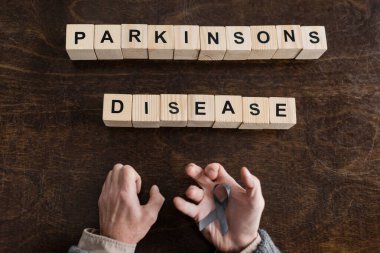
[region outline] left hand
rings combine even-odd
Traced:
[[[180,197],[174,197],[174,204],[178,210],[194,219],[197,223],[204,218],[215,209],[213,191],[215,184],[229,184],[231,187],[231,193],[225,213],[229,229],[227,233],[223,236],[221,232],[219,222],[216,220],[205,228],[202,232],[205,237],[219,250],[225,252],[239,252],[248,246],[258,235],[258,230],[262,213],[264,208],[264,200],[261,190],[260,181],[254,176],[244,166],[241,170],[241,178],[246,188],[241,187],[226,171],[223,166],[217,163],[207,165],[204,170],[200,167],[194,164],[189,164],[186,168],[186,173],[197,182],[200,187],[193,185],[188,188],[186,192],[186,196],[195,203],[187,201]]]

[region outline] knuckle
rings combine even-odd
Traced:
[[[147,221],[151,224],[154,224],[157,220],[157,215],[151,210],[147,212],[146,217]]]
[[[124,166],[120,163],[118,163],[114,165],[113,168],[114,169],[119,169]]]

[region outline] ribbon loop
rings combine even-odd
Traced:
[[[225,235],[228,231],[228,224],[227,219],[225,215],[225,210],[227,207],[228,201],[231,193],[231,189],[230,185],[226,184],[219,184],[214,187],[213,191],[213,195],[215,204],[215,209],[209,213],[206,217],[201,220],[198,225],[200,232],[204,229],[210,224],[216,220],[218,220],[221,228],[222,235]],[[222,200],[219,199],[215,192],[218,187],[223,187],[224,190],[227,196]]]

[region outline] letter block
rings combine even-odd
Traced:
[[[243,97],[239,96],[215,95],[215,122],[212,128],[237,128],[241,125],[242,121],[242,98]]]
[[[97,58],[94,49],[94,24],[67,24],[66,29],[66,50],[71,60],[97,60]]]
[[[270,129],[288,129],[295,125],[297,121],[296,116],[296,107],[295,98],[270,97],[269,100],[269,105],[270,115],[269,119],[270,123]]]
[[[277,31],[275,26],[251,26],[252,48],[251,53],[249,59],[261,60],[262,59],[271,59],[274,55],[278,49],[277,35]]]
[[[299,53],[302,49],[302,42],[301,27],[298,25],[278,25],[280,26],[276,26],[277,33],[278,49],[272,58],[273,59],[294,59]]]
[[[148,25],[148,51],[149,59],[173,59],[174,47],[174,30],[173,25]]]
[[[175,45],[174,58],[176,60],[197,60],[199,53],[200,49],[199,32],[199,26],[195,25],[190,26],[188,25],[175,25],[174,28]]]
[[[165,127],[186,127],[187,123],[187,95],[175,94],[161,94],[161,107],[160,126]]]
[[[119,60],[123,59],[121,48],[121,25],[95,25],[95,36],[94,47],[96,55],[99,60]]]
[[[269,128],[269,99],[264,97],[243,97],[243,122],[238,129],[265,129]]]
[[[226,52],[226,40],[225,27],[221,26],[200,26],[200,42],[201,50],[199,54],[198,60],[208,60],[206,61],[222,60]]]
[[[132,127],[132,95],[128,94],[104,94],[103,103],[103,121],[106,126],[111,127]]]
[[[251,32],[249,26],[226,26],[226,44],[227,50],[223,60],[246,60],[249,56],[251,52]]]
[[[132,116],[132,121],[133,127],[138,128],[158,128],[160,125],[160,95],[142,95],[133,95]]]
[[[188,97],[188,120],[187,127],[212,127],[215,121],[215,96],[211,95],[189,94]]]
[[[122,42],[121,46],[124,59],[148,59],[148,24],[122,24],[121,28],[122,38]]]
[[[299,55],[295,58],[298,60],[303,60],[318,59],[323,55],[326,50],[327,52],[327,42],[325,28],[324,26],[302,26],[301,28],[303,48]]]

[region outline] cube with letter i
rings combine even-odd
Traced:
[[[303,48],[299,55],[296,58],[296,60],[303,60],[318,59],[326,52],[327,48],[327,43],[325,27],[323,26],[302,26],[301,28]]]
[[[94,24],[68,24],[66,28],[66,50],[71,60],[97,60],[97,58],[94,49]]]
[[[132,95],[128,94],[104,94],[103,103],[103,121],[107,127],[132,127]]]
[[[121,29],[122,42],[121,46],[124,59],[148,59],[148,39],[147,35],[148,31],[148,24],[122,24]]]
[[[296,114],[296,107],[295,98],[277,97],[269,97],[269,118],[270,124],[269,129],[288,129],[292,127],[297,123]]]
[[[143,95],[137,94],[139,95],[133,95],[132,116],[132,121],[133,127],[138,128],[156,128],[160,127],[160,95]]]
[[[195,25],[175,25],[174,28],[175,45],[174,58],[176,60],[197,60],[199,53],[200,49],[199,32],[199,26]]]
[[[96,55],[99,60],[119,60],[123,59],[121,48],[121,25],[95,25],[95,34],[94,47]]]
[[[160,126],[165,127],[185,127],[187,124],[187,95],[177,94],[161,94],[160,99],[161,106],[160,111],[161,109],[160,116]]]
[[[242,121],[242,96],[216,95],[215,98],[215,122],[212,128],[237,128],[241,125]]]

